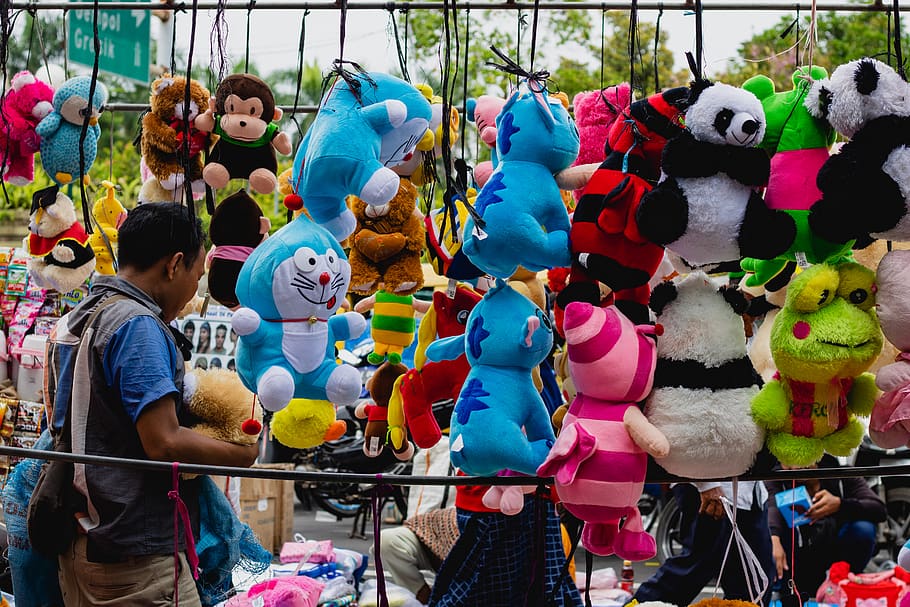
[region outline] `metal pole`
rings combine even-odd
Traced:
[[[793,10],[810,10],[811,2],[800,1],[784,4],[765,2],[749,3],[727,1],[707,3],[703,6],[703,11],[762,11],[785,12]],[[438,2],[421,1],[411,2],[396,2],[363,1],[348,4],[348,10],[442,10]],[[541,2],[538,7],[542,10],[630,10],[630,2],[612,0],[601,2]],[[341,5],[336,2],[303,2],[297,1],[281,2],[265,0],[255,3],[256,10],[338,10]],[[29,2],[16,1],[8,3],[12,10],[88,10],[93,8],[93,2],[33,1]],[[190,8],[186,2],[167,4],[155,2],[114,2],[104,2],[104,10],[159,10],[185,11]],[[819,11],[857,12],[884,12],[889,9],[880,3],[864,4],[844,2],[819,2],[815,8]],[[475,10],[533,10],[534,2],[482,2],[467,0],[459,3],[459,8]],[[692,5],[688,2],[661,2],[653,0],[646,0],[639,3],[639,10],[673,10],[692,11]],[[221,8],[215,0],[198,1],[198,10],[213,10]],[[224,10],[249,10],[249,2],[240,3],[234,2],[223,5]],[[910,11],[910,6],[901,6],[901,11]]]

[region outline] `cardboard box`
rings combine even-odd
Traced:
[[[264,548],[275,554],[279,552],[284,542],[293,540],[294,494],[292,482],[272,479],[242,478],[240,484],[240,519],[249,525],[259,538]],[[256,464],[253,468],[263,468],[293,470],[294,464]]]

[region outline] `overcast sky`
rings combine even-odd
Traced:
[[[296,66],[300,19],[300,11],[254,10],[251,19],[251,59],[263,73]],[[779,0],[783,6],[781,12],[732,12],[704,11],[705,53],[708,75],[722,71],[725,61],[736,54],[738,44],[773,24],[784,14],[790,13],[785,6],[786,0]],[[345,58],[359,63],[369,69],[381,71],[392,69],[397,63],[394,41],[388,32],[388,11],[349,10],[348,14]],[[307,18],[306,58],[327,68],[339,52],[339,11],[312,11]],[[661,28],[666,34],[678,68],[686,67],[684,52],[694,49],[694,15],[667,10],[662,18]],[[232,60],[243,60],[246,41],[246,11],[227,11],[229,32],[227,48]],[[208,62],[210,44],[209,37],[214,12],[203,11],[198,18],[195,54],[199,62]],[[189,15],[180,14],[177,21],[178,46],[185,48],[189,35]],[[641,20],[655,21],[656,11],[641,11]],[[483,43],[478,39],[472,38],[471,44]],[[600,27],[591,35],[597,37]]]

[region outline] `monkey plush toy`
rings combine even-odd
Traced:
[[[277,166],[276,151],[288,156],[292,151],[289,137],[280,131],[276,121],[281,118],[282,112],[276,105],[271,89],[264,81],[250,74],[233,74],[221,81],[209,103],[209,110],[195,119],[195,126],[199,130],[216,134],[219,138],[210,151],[203,173],[203,180],[214,189],[224,188],[230,179],[248,179],[251,189],[260,193],[272,193],[277,185]]]

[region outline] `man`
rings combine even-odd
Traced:
[[[886,506],[862,477],[838,479],[809,479],[795,484],[805,486],[811,500],[811,506],[805,513],[813,522],[790,529],[776,504],[775,494],[794,488],[791,482],[765,481],[770,495],[768,501],[768,516],[777,577],[782,580],[789,579],[791,558],[795,561],[795,580],[798,591],[804,598],[813,598],[826,576],[827,569],[835,562],[847,561],[853,573],[862,573],[876,550],[877,523],[885,521],[887,514]],[[826,454],[815,468],[838,468],[839,464],[835,457]],[[795,558],[791,551],[791,540],[795,536],[797,546]]]
[[[225,341],[227,334],[227,326],[223,324],[219,324],[216,328],[215,333],[215,345],[211,352],[215,354],[223,355],[228,353],[225,347]]]
[[[119,230],[119,271],[115,277],[98,276],[87,299],[59,322],[49,349],[47,372],[49,418],[57,435],[69,427],[73,452],[126,458],[249,467],[256,458],[257,446],[240,446],[208,438],[180,425],[184,358],[168,325],[193,296],[204,270],[203,234],[198,220],[191,221],[186,207],[178,204],[147,204],[132,210]],[[174,502],[167,495],[173,488],[171,472],[153,472],[85,464],[76,466],[74,484],[78,497],[75,541],[59,558],[61,588],[66,606],[122,604],[135,606],[174,605],[175,584],[179,587],[179,604],[188,606],[201,604],[184,554],[187,544],[181,524],[176,541],[179,576],[175,582]],[[180,481],[179,492],[189,509],[192,526],[198,531],[198,490],[196,481]]]
[[[639,602],[661,601],[678,605],[690,605],[706,585],[718,576],[733,527],[724,513],[723,497],[734,503],[732,483],[703,482],[699,483],[680,483],[673,486],[672,491],[682,514],[680,537],[683,547],[682,552],[667,559],[653,576],[642,584],[634,596]],[[773,580],[773,564],[765,503],[767,495],[762,482],[739,482],[735,501],[737,527],[758,559],[770,582],[763,598],[770,597],[770,584]],[[751,597],[742,564],[734,541],[720,579],[725,599],[758,600],[763,597]]]

